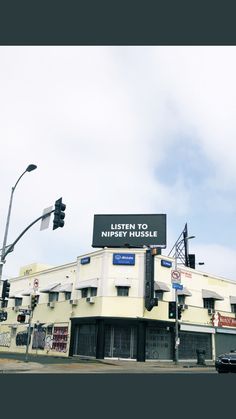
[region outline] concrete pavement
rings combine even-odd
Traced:
[[[212,362],[204,366],[195,364],[197,362],[179,362],[177,366],[174,362],[149,361],[143,362],[117,360],[81,360],[69,359],[65,360],[54,358],[50,364],[49,359],[45,364],[40,358],[40,363],[35,360],[29,359],[29,362],[26,362],[22,359],[2,358],[0,360],[0,374],[9,373],[32,373],[40,374],[63,373],[67,374],[76,373],[123,373],[150,373],[154,374],[159,373],[215,373],[214,363]]]

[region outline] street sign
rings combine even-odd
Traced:
[[[46,217],[42,218],[40,226],[40,230],[43,230],[48,228],[49,226],[51,214],[51,213],[49,212],[53,210],[53,206],[48,207],[43,210],[43,215],[46,215],[44,216]]]
[[[172,283],[172,288],[179,290],[183,290],[183,285],[178,283]]]
[[[181,282],[181,274],[180,270],[175,270],[177,269],[171,271],[171,278],[172,282],[179,283]]]

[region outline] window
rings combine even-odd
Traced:
[[[65,300],[70,300],[71,298],[71,292],[67,292],[63,293],[65,294]]]
[[[59,293],[57,292],[49,292],[49,302],[59,301],[58,300]]]
[[[215,300],[211,298],[207,298],[203,299],[204,308],[210,309],[214,309],[215,307]]]
[[[97,296],[97,288],[91,288],[90,291],[90,296],[92,297],[93,296]]]
[[[236,313],[236,304],[231,304],[231,309],[232,313]]]
[[[185,303],[185,295],[178,295],[178,302],[180,305],[184,305]]]
[[[156,290],[154,294],[154,296],[156,299],[157,297],[159,301],[163,301],[164,292],[160,290]]]
[[[118,286],[117,289],[117,296],[128,296],[129,294],[129,287],[125,286]]]
[[[15,298],[15,306],[21,306],[22,304],[22,302],[23,298]]]
[[[82,289],[81,290],[81,296],[82,298],[86,298],[88,295],[88,288],[84,288]]]

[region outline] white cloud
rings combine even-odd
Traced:
[[[79,254],[91,251],[93,213],[168,213],[170,236],[174,236],[182,227],[173,223],[185,221],[192,213],[193,193],[185,180],[185,174],[181,171],[168,185],[160,172],[157,177],[155,169],[175,156],[181,140],[184,151],[184,141],[197,142],[205,159],[211,163],[214,169],[206,174],[200,189],[215,191],[217,202],[210,195],[208,203],[209,214],[216,202],[220,210],[229,211],[232,202],[221,195],[222,191],[235,189],[236,178],[234,169],[236,124],[235,119],[235,47],[224,48],[220,47],[24,47],[0,47],[1,66],[0,71],[0,136],[2,140],[0,173],[1,177],[0,237],[3,237],[4,226],[11,187],[28,164],[33,162],[39,166],[36,171],[25,175],[15,192],[9,236],[10,242],[35,218],[58,198],[62,196],[67,206],[65,227],[61,230],[38,232],[38,225],[31,229],[17,246],[4,269],[6,275],[18,272],[19,267],[36,260],[43,263],[59,264],[69,262]]]

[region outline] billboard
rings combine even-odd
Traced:
[[[102,215],[94,215],[93,238],[92,247],[140,247],[147,246],[166,247],[166,214],[116,214]]]

